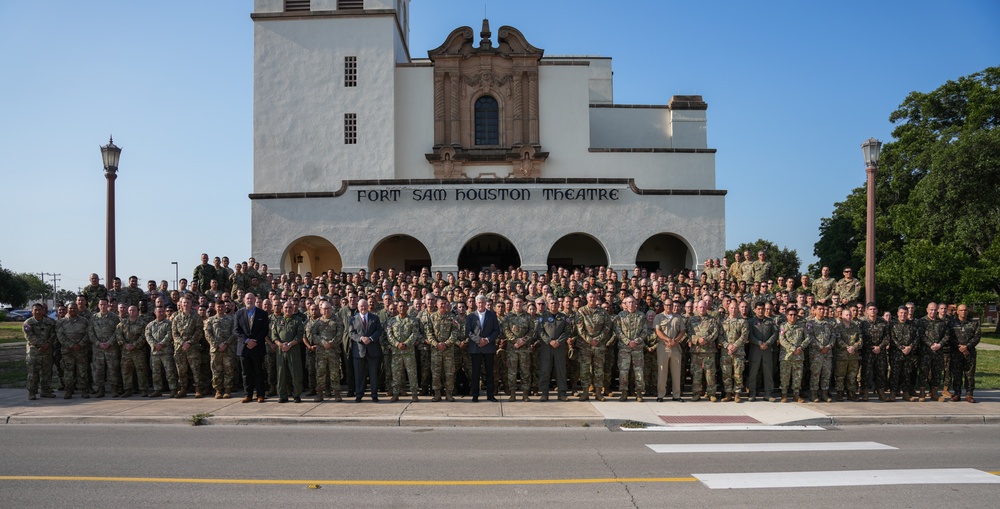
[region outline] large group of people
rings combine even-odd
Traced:
[[[273,273],[253,259],[230,266],[228,257],[202,257],[189,282],[182,278],[172,291],[167,281],[148,281],[144,292],[133,275],[125,288],[117,277],[107,289],[94,273],[74,302],[60,303],[54,321],[44,304],[35,304],[23,328],[27,344],[28,398],[53,397],[53,373],[64,398],[114,396],[228,398],[242,390],[244,403],[277,397],[279,404],[312,396],[315,401],[388,397],[455,401],[456,396],[478,401],[482,387],[489,402],[504,393],[510,400],[605,399],[617,392],[620,400],[683,401],[685,387],[690,401],[833,401],[858,400],[961,401],[974,403],[976,347],[980,339],[979,323],[965,304],[927,303],[923,317],[911,302],[883,314],[874,303],[861,302],[861,284],[848,267],[837,280],[825,266],[819,279],[803,275],[775,277],[764,253],[742,252],[729,259],[705,260],[704,270],[650,271],[640,266],[618,272],[609,267],[559,268],[529,273],[518,268],[462,270],[452,273],[382,269],[352,273]]]

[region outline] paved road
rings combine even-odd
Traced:
[[[362,428],[352,427],[210,426],[206,427],[65,425],[0,427],[0,448],[5,454],[0,470],[0,497],[8,507],[115,507],[129,503],[144,507],[285,507],[358,507],[469,507],[664,507],[676,502],[694,506],[827,507],[992,507],[1000,490],[1000,476],[985,474],[1000,471],[999,438],[992,426],[864,426],[816,431],[716,432],[613,432],[603,428],[542,429],[532,428]],[[754,472],[778,472],[785,489],[711,489],[706,474],[735,473],[745,480]],[[893,484],[887,486],[793,487],[798,472],[820,471],[811,482],[847,479],[846,470]],[[857,450],[746,452],[697,452],[701,444],[766,444],[775,449],[861,448]],[[957,473],[977,483],[900,485],[888,471],[899,469],[914,479],[925,469],[947,469],[929,473],[936,481]],[[694,449],[677,453],[659,453],[647,444]],[[40,480],[26,480],[17,476],[41,476]],[[307,488],[315,480],[320,488]]]

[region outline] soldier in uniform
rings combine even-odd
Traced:
[[[196,398],[204,397],[201,391],[202,385],[202,375],[200,367],[201,343],[204,333],[203,320],[198,314],[192,310],[192,299],[189,295],[181,298],[178,310],[171,319],[171,332],[174,343],[174,360],[176,365],[178,377],[178,389],[176,397],[181,398],[186,396],[189,383],[193,383]]]
[[[204,322],[204,336],[209,345],[211,358],[212,386],[215,391],[215,399],[227,399],[231,397],[231,388],[237,385],[235,365],[236,337],[234,331],[234,317],[226,313],[226,303],[218,299],[214,304],[217,313]]]
[[[154,391],[151,397],[160,397],[164,394],[163,380],[165,376],[171,397],[176,397],[177,391],[177,373],[174,358],[174,352],[171,323],[166,317],[166,305],[157,304],[154,311],[155,320],[147,325],[145,329],[145,339],[150,348],[150,361]]]
[[[897,320],[890,324],[889,331],[891,344],[890,355],[890,386],[892,390],[888,396],[889,401],[893,401],[898,394],[905,401],[916,401],[915,386],[918,363],[918,349],[920,342],[913,324],[907,320],[907,310],[905,306],[900,306],[897,310]]]
[[[506,354],[509,401],[516,401],[516,384],[519,372],[521,379],[522,401],[530,401],[529,395],[531,390],[531,352],[535,339],[532,335],[534,329],[533,320],[524,310],[524,300],[520,295],[516,295],[513,300],[511,311],[504,316],[501,325],[501,336],[505,338],[504,350]]]
[[[650,335],[645,314],[637,311],[637,303],[634,297],[626,297],[623,303],[624,309],[614,320],[614,335],[612,339],[618,346],[619,351],[618,360],[619,385],[621,390],[620,401],[627,401],[628,391],[629,368],[631,367],[635,378],[635,394],[637,402],[642,402],[645,391],[644,370],[644,352]]]
[[[758,282],[765,283],[773,278],[772,269],[772,264],[766,260],[765,250],[759,250],[757,254],[758,257],[757,261],[753,262],[753,281]]]
[[[607,341],[611,336],[613,329],[611,318],[605,310],[597,305],[597,296],[592,292],[586,295],[587,305],[576,312],[575,323],[580,342],[575,345],[580,369],[582,386],[581,401],[587,401],[589,397],[589,386],[593,385],[595,397],[599,401],[604,401],[604,366]],[[627,392],[627,383],[623,390]]]
[[[321,301],[319,307],[321,317],[311,321],[306,327],[304,341],[308,348],[314,352],[316,362],[315,373],[315,387],[316,393],[315,402],[323,402],[324,395],[333,396],[336,402],[342,402],[340,389],[343,324],[339,319],[333,316],[333,307],[328,301]]]
[[[705,396],[713,402],[718,402],[716,387],[716,361],[715,357],[718,343],[721,333],[718,319],[708,314],[708,306],[705,300],[700,300],[694,304],[695,315],[688,320],[687,327],[687,335],[691,350],[692,402],[701,400],[704,382]]]
[[[67,316],[57,322],[56,333],[61,348],[64,370],[65,399],[71,399],[74,390],[79,386],[82,398],[90,398],[90,390],[87,375],[89,368],[88,357],[91,341],[89,320],[80,314],[77,303],[68,303],[67,308]]]
[[[115,336],[115,332],[120,320],[119,316],[111,311],[108,300],[103,298],[98,304],[99,312],[93,315],[90,320],[90,333],[92,344],[92,358],[97,389],[95,397],[100,398],[105,397],[106,381],[111,383],[114,397],[118,397],[122,392],[122,383],[120,377],[120,354]]]
[[[419,401],[418,394],[419,388],[418,375],[416,363],[416,347],[422,338],[417,320],[409,315],[407,302],[402,299],[396,303],[397,317],[387,329],[389,342],[396,350],[393,356],[393,394],[389,402],[397,402],[403,389],[404,370],[410,387],[411,401],[415,402]]]
[[[778,340],[781,347],[780,377],[782,394],[781,403],[787,403],[790,393],[800,404],[806,401],[800,396],[804,356],[804,349],[807,344],[807,338],[805,329],[798,321],[798,309],[794,306],[789,306],[786,310],[787,322],[781,325]]]
[[[456,368],[456,354],[457,346],[463,336],[462,328],[451,312],[450,305],[446,298],[440,296],[434,304],[432,300],[429,304],[429,309],[436,304],[436,312],[431,313],[429,321],[425,328],[425,340],[430,347],[433,397],[432,401],[439,402],[442,397],[442,390],[447,401],[454,402],[454,396]]]
[[[739,311],[740,304],[735,300],[731,300],[728,306],[728,313],[721,326],[722,332],[720,343],[723,386],[725,394],[723,401],[731,401],[740,402],[743,389],[743,378],[745,366],[746,345],[748,341],[749,335],[747,322]]]
[[[205,253],[201,253],[201,264],[195,267],[193,271],[192,280],[196,285],[194,289],[196,291],[203,294],[210,289],[210,282],[212,279],[216,279],[216,272],[213,266],[209,262],[209,256]]]
[[[130,397],[133,393],[133,384],[137,385],[142,396],[149,397],[150,393],[148,389],[149,366],[145,344],[145,332],[146,322],[140,317],[138,306],[129,306],[126,317],[119,322],[115,332],[115,340],[121,352],[121,374],[124,390],[122,397]]]
[[[672,401],[681,402],[683,346],[686,330],[686,325],[681,315],[682,303],[678,300],[665,303],[664,316],[655,326],[655,333],[657,340],[657,402],[662,402],[666,395],[666,381],[669,373],[672,384]]]
[[[946,401],[938,392],[942,384],[943,375],[945,367],[945,360],[950,354],[948,335],[948,323],[937,316],[938,307],[936,303],[930,301],[927,305],[927,315],[917,321],[918,334],[922,343],[922,373],[919,379],[921,389],[919,399],[924,402],[926,394],[925,389],[929,384],[930,390],[930,399],[940,401]]]
[[[837,393],[837,401],[844,401],[845,396],[857,402],[857,396],[859,369],[859,360],[863,342],[860,327],[857,322],[851,319],[852,315],[850,309],[843,309],[841,313],[840,321],[835,328],[835,386]]]
[[[862,349],[861,359],[862,369],[862,387],[861,400],[868,401],[868,391],[874,390],[880,400],[887,401],[885,391],[887,387],[888,355],[889,344],[888,325],[879,315],[878,309],[874,302],[870,302],[866,307],[866,314],[860,323],[864,345]]]
[[[541,392],[540,400],[544,402],[548,400],[551,383],[552,370],[554,365],[559,401],[567,401],[566,355],[567,349],[567,344],[572,326],[565,314],[559,311],[559,303],[553,296],[547,302],[547,310],[539,315],[537,331],[541,350],[539,362],[539,385]]]
[[[853,277],[853,270],[849,267],[845,267],[843,273],[845,277],[838,281],[835,286],[835,291],[840,297],[840,301],[845,305],[852,305],[860,299],[861,295],[861,283],[859,279]]]
[[[764,398],[772,401],[776,401],[773,396],[774,376],[774,351],[778,349],[778,325],[766,314],[767,304],[758,301],[754,306],[754,316],[749,319],[747,324],[749,344],[748,349],[750,365],[748,380],[748,388],[749,400],[752,402],[756,401],[758,386],[758,373],[763,378]]]
[[[126,305],[126,313],[121,315],[121,318],[124,319],[127,312],[127,306],[138,306],[140,302],[145,296],[145,294],[138,285],[138,277],[134,275],[129,277],[129,286],[125,288],[118,300],[119,305],[124,303]]]
[[[283,304],[283,315],[274,317],[270,325],[270,338],[273,348],[276,353],[277,372],[277,390],[280,404],[288,402],[289,392],[289,383],[291,383],[291,394],[296,404],[301,402],[303,376],[302,372],[303,360],[301,347],[303,339],[303,321],[295,316],[296,308],[294,301],[290,299]]]
[[[951,387],[952,401],[960,401],[963,387],[966,389],[966,401],[970,403],[977,403],[973,395],[975,388],[976,354],[976,347],[981,339],[980,322],[970,318],[967,304],[960,304],[956,311],[957,317],[950,322],[950,332],[952,344],[952,358],[950,367],[952,375]]]
[[[379,369],[379,384],[380,390],[385,391],[390,397],[392,394],[393,381],[392,364],[392,355],[393,349],[386,336],[381,342],[382,350],[382,354],[379,359],[380,364]],[[385,293],[383,296],[383,306],[375,313],[386,331],[391,325],[391,320],[395,317],[396,311],[395,304],[391,293]]]
[[[421,342],[417,347],[416,358],[417,360],[421,394],[426,396],[431,389],[432,382],[431,349],[427,343]],[[420,329],[421,337],[426,337],[426,330],[430,325],[430,315],[436,311],[435,295],[428,293],[421,299],[414,299],[414,309],[410,312],[416,320]]]
[[[812,402],[818,402],[822,399],[825,403],[833,401],[829,394],[830,379],[833,368],[833,361],[836,338],[835,327],[836,323],[831,321],[828,314],[829,308],[823,304],[818,304],[813,307],[815,319],[806,323],[808,347],[810,378],[810,388]]]
[[[89,311],[96,312],[99,300],[108,297],[108,292],[107,288],[99,283],[100,279],[97,273],[92,273],[89,278],[90,284],[81,290],[81,295],[85,297],[90,306]]]
[[[32,316],[22,324],[26,342],[26,356],[28,391],[28,400],[36,400],[40,385],[42,397],[51,398],[55,397],[51,387],[53,359],[53,352],[56,346],[56,321],[46,316],[45,307],[39,303],[32,305]]]
[[[357,302],[358,304],[358,294],[353,291],[347,294],[347,303],[339,309],[338,315],[342,322],[344,327],[344,335],[342,339],[344,366],[344,373],[348,391],[348,397],[355,397],[355,379],[353,367],[353,361],[351,360],[350,343],[348,336],[350,328],[350,321],[353,316],[358,313]]]

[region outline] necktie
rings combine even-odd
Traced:
[[[363,331],[366,331],[367,329],[367,323],[366,318],[363,314],[362,319]]]

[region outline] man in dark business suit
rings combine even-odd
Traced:
[[[270,323],[267,313],[256,307],[257,299],[253,293],[247,292],[244,296],[245,308],[238,311],[235,320],[235,333],[237,337],[237,355],[240,359],[242,368],[245,393],[242,403],[247,403],[253,400],[254,389],[257,394],[257,401],[262,404],[265,400],[264,379],[265,340],[268,336]]]
[[[350,319],[349,338],[355,378],[356,402],[361,402],[364,394],[366,374],[371,384],[371,397],[373,402],[378,402],[377,387],[378,382],[379,360],[381,353],[382,327],[377,315],[369,313],[369,307],[367,299],[360,299],[358,303],[358,312]]]
[[[475,299],[476,309],[466,317],[466,329],[468,337],[468,347],[472,360],[470,387],[473,402],[478,402],[480,373],[480,368],[483,368],[486,379],[486,386],[487,400],[493,402],[497,401],[494,395],[494,373],[493,362],[496,355],[497,345],[497,340],[500,330],[499,320],[496,313],[486,308],[487,299],[485,295],[478,295]]]

